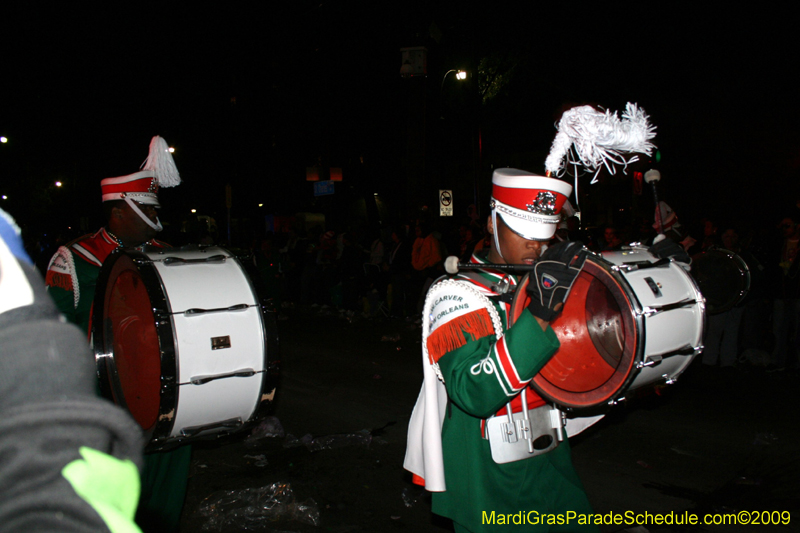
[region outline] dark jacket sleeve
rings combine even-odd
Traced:
[[[132,520],[137,504],[143,442],[141,432],[135,422],[121,409],[94,395],[94,364],[84,333],[61,317],[45,291],[44,284],[32,265],[14,255],[0,238],[0,414],[0,528],[4,531],[138,531]],[[115,483],[102,482],[112,476]]]

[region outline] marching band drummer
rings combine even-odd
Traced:
[[[157,195],[159,187],[170,187],[180,184],[180,177],[166,142],[162,137],[154,136],[151,141],[148,157],[141,171],[126,176],[107,178],[101,181],[103,209],[107,224],[94,233],[83,236],[58,249],[49,264],[46,274],[46,283],[49,293],[62,313],[85,332],[90,333],[91,312],[98,276],[107,257],[117,248],[129,248],[141,250],[143,246],[170,247],[153,237],[162,229],[156,210],[160,206]],[[142,473],[142,495],[136,520],[144,530],[171,531],[177,529],[186,489],[191,451],[191,446],[183,446],[168,452],[158,452],[145,455],[145,466]]]
[[[560,220],[560,209],[572,191],[572,186],[561,180],[512,169],[497,169],[493,175],[493,189],[487,230],[492,236],[490,248],[474,254],[469,262],[487,267],[469,271],[431,287],[423,319],[431,321],[424,359],[425,383],[411,419],[404,467],[414,474],[414,482],[433,492],[432,511],[453,520],[456,533],[485,531],[500,523],[512,527],[519,522],[503,522],[504,516],[521,516],[524,531],[598,531],[597,526],[564,521],[568,512],[586,516],[593,512],[572,462],[568,441],[562,437],[561,416],[528,385],[559,347],[559,340],[549,324],[559,313],[575,278],[580,273],[586,253],[579,242],[563,242],[547,248]],[[510,271],[494,268],[489,264],[538,266],[527,288],[532,302],[510,328],[508,324],[511,301],[520,278]],[[527,429],[511,428],[516,445],[502,440],[489,430],[492,423],[508,421],[508,406],[515,415],[528,420]],[[545,514],[563,517],[543,524],[534,523]]]

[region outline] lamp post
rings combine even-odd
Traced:
[[[468,117],[461,120],[466,120],[469,125],[470,137],[470,156],[473,160],[472,164],[473,170],[473,181],[472,188],[473,202],[477,211],[478,209],[478,176],[481,163],[481,138],[480,126],[475,126],[476,115],[471,115],[479,110],[473,109],[475,95],[473,90],[468,90],[473,88],[468,88],[467,109]],[[443,75],[440,90],[440,119],[444,120],[444,87],[446,79],[450,74],[455,73],[455,79],[462,82],[467,80],[469,76],[468,71],[460,69],[450,69]]]
[[[444,120],[444,97],[443,95],[445,82],[447,78],[451,73],[455,73],[456,80],[463,81],[467,79],[467,72],[463,70],[457,69],[450,69],[443,75],[441,84],[440,89],[440,96],[439,94],[440,102],[440,118]]]
[[[467,78],[467,72],[463,70],[456,69],[452,69],[447,71],[444,75],[442,79],[441,89],[443,89],[445,81],[448,75],[455,72],[456,74],[456,79],[462,81]]]

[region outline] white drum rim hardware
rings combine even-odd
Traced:
[[[712,303],[712,299],[708,298],[707,305],[707,314],[712,315],[719,314],[728,311],[734,307],[738,306],[746,300],[751,289],[752,277],[750,268],[745,260],[738,254],[728,249],[716,246],[713,246],[708,249],[701,252],[693,256],[692,263],[694,268],[692,270],[692,277],[699,288],[709,288],[704,284],[703,273],[701,267],[704,263],[704,259],[711,256],[717,255],[722,257],[733,263],[737,267],[739,276],[740,286],[734,288],[735,293],[731,292],[726,300],[719,305]],[[712,296],[713,291],[706,293]]]
[[[662,381],[671,383],[686,369],[693,358],[702,351],[702,338],[705,327],[704,301],[695,281],[677,264],[667,259],[657,260],[645,248],[633,247],[614,253],[609,257],[594,254],[587,259],[584,269],[588,275],[600,282],[616,303],[625,336],[619,361],[616,365],[606,362],[613,370],[607,380],[599,384],[580,391],[563,389],[556,384],[559,379],[568,384],[573,377],[595,376],[588,371],[576,371],[575,360],[555,355],[531,381],[531,386],[546,400],[552,402],[565,411],[601,409],[623,399],[634,389]],[[662,313],[673,311],[680,313],[683,307],[691,308],[693,338],[685,339],[688,346],[664,349],[660,352],[647,349],[648,322],[657,322]],[[658,269],[669,269],[671,276],[677,276],[683,289],[689,291],[685,298],[666,301],[659,306],[649,301],[646,294],[641,294],[630,284],[634,281],[646,281],[655,301],[660,298],[657,275],[629,280],[628,276],[639,276],[640,272],[658,272]],[[513,321],[523,311],[526,298],[525,287],[529,281],[527,275],[519,283],[510,314]],[[556,318],[553,326],[563,345],[578,334],[576,328],[569,329],[569,323],[559,325]],[[667,369],[661,365],[663,361],[670,361],[669,367],[678,366],[674,373],[655,374],[654,369]],[[592,358],[605,357],[596,344],[594,337],[590,337],[596,353]],[[587,307],[585,330],[591,333],[592,326],[587,322],[592,318]],[[594,362],[577,359],[588,367]],[[672,356],[679,356],[681,362],[671,360]],[[588,295],[581,302],[588,302]]]
[[[152,310],[161,367],[158,412],[154,425],[145,431],[148,452],[168,449],[189,441],[210,438],[218,438],[251,427],[266,416],[275,391],[278,374],[277,330],[274,312],[270,312],[264,300],[257,291],[249,274],[234,254],[221,247],[186,246],[181,248],[161,248],[147,247],[142,251],[118,249],[107,258],[99,275],[95,295],[92,322],[92,333],[98,383],[103,396],[127,409],[124,394],[117,370],[114,354],[112,324],[104,319],[108,299],[106,293],[118,261],[122,261],[120,268],[124,270],[130,261],[142,280]],[[249,369],[248,375],[262,374],[259,395],[253,398],[253,412],[246,421],[238,417],[193,427],[187,427],[176,433],[175,423],[180,397],[180,362],[176,351],[178,343],[175,332],[175,322],[165,286],[155,264],[172,264],[177,268],[195,262],[204,262],[216,262],[234,261],[243,276],[254,299],[259,320],[263,345],[263,364],[259,370]],[[231,371],[227,374],[205,376],[197,384],[246,374]],[[192,310],[194,314],[223,311],[228,309]]]

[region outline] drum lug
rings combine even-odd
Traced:
[[[661,363],[663,359],[661,355],[652,355],[647,358],[647,360],[637,363],[636,367],[639,369],[652,366],[655,366]]]
[[[184,316],[196,316],[205,314],[209,313],[224,312],[229,312],[244,311],[248,310],[250,306],[246,303],[242,303],[222,308],[213,308],[211,309],[195,308],[188,309],[183,312]]]
[[[697,304],[697,300],[688,299],[658,307],[651,307],[647,306],[643,307],[641,311],[636,312],[637,317],[644,316],[646,319],[655,314],[680,308],[693,306]]]
[[[188,259],[180,257],[175,257],[171,256],[163,259],[162,262],[165,266],[173,266],[191,264],[214,263],[223,263],[228,259],[223,253],[211,256],[202,258]]]
[[[251,377],[257,373],[254,369],[250,368],[243,369],[226,373],[214,375],[194,376],[190,378],[189,382],[193,385],[202,385],[218,379],[225,379],[235,377]]]

